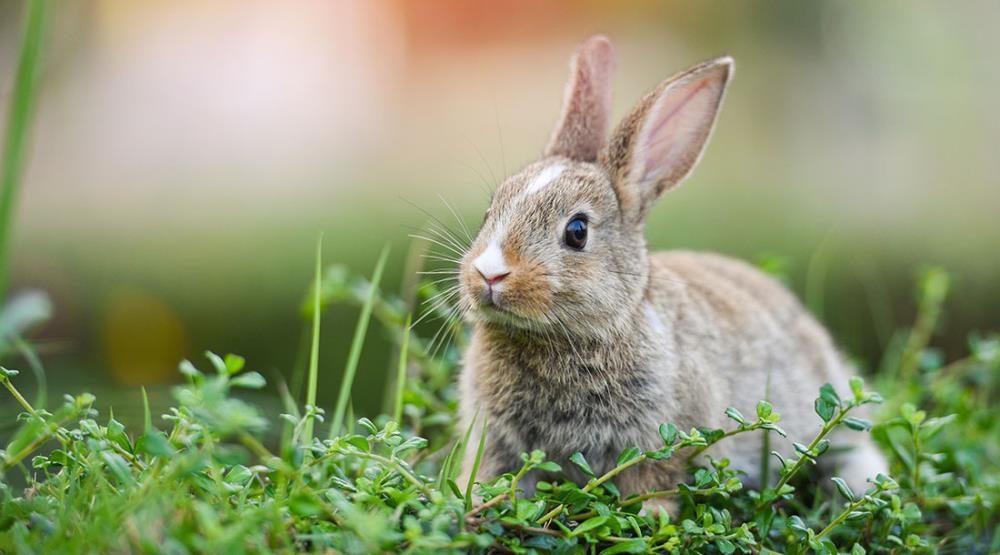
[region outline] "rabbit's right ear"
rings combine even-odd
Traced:
[[[606,140],[611,106],[611,83],[616,63],[614,50],[608,38],[602,35],[594,35],[580,44],[571,60],[571,74],[565,90],[562,112],[544,152],[545,156],[564,156],[577,161],[594,162]]]

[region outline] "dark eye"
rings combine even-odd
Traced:
[[[588,221],[586,215],[578,214],[571,219],[567,224],[565,229],[564,240],[565,244],[569,247],[576,250],[582,250],[586,244],[587,238],[587,225]]]

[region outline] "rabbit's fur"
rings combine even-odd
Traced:
[[[709,61],[669,78],[642,99],[607,141],[614,53],[607,39],[598,35],[582,43],[573,58],[562,113],[542,158],[503,182],[496,191],[482,228],[460,263],[461,304],[475,327],[460,380],[462,430],[474,426],[459,483],[465,486],[485,419],[489,424],[478,480],[521,468],[520,454],[539,448],[560,463],[579,450],[598,474],[610,470],[625,447],[661,448],[658,426],[668,421],[685,430],[695,426],[730,427],[723,412],[730,405],[751,416],[758,400],[767,399],[783,414],[782,425],[794,441],[809,441],[820,428],[812,406],[821,384],[828,382],[844,392],[850,373],[825,330],[781,284],[747,264],[715,254],[678,251],[649,254],[643,234],[644,218],[659,195],[680,183],[696,163],[711,132],[733,66],[729,57]],[[615,481],[624,494],[671,488],[684,477],[684,455],[664,462],[647,461],[620,474]],[[865,434],[850,438],[856,448],[841,459],[839,473],[854,487],[863,491],[866,479],[885,469],[885,462]],[[753,480],[759,476],[762,434],[752,433],[722,442],[707,453],[728,457]],[[566,223],[580,213],[588,217],[586,245],[580,251],[563,243]],[[572,479],[586,481],[570,464],[562,465]],[[791,442],[776,439],[771,446],[780,450]],[[529,492],[535,481],[521,482]]]

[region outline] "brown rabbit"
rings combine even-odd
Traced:
[[[734,64],[728,56],[708,61],[668,78],[640,101],[606,143],[615,55],[609,40],[599,35],[585,41],[574,54],[560,118],[541,159],[506,180],[498,187],[480,232],[460,262],[461,304],[475,328],[460,380],[463,430],[476,418],[471,445],[477,445],[485,416],[490,423],[478,480],[521,468],[520,454],[539,448],[560,462],[579,450],[598,474],[612,468],[621,450],[633,446],[651,450],[662,446],[657,426],[668,421],[685,430],[697,426],[724,427],[727,406],[752,415],[757,400],[768,399],[783,415],[782,424],[793,441],[809,441],[820,427],[812,405],[821,384],[828,382],[845,392],[851,371],[838,354],[827,332],[781,284],[745,263],[715,254],[680,251],[649,254],[643,234],[644,220],[655,201],[691,173],[712,131]],[[645,462],[622,473],[615,482],[625,495],[672,487],[685,476],[683,456],[664,462]],[[837,472],[860,491],[868,478],[885,471],[885,461],[867,437],[858,435]],[[709,454],[728,457],[752,479],[759,476],[761,434],[749,434],[718,444]],[[469,448],[460,483],[466,484],[476,449]],[[563,464],[572,479],[586,479]],[[528,492],[535,486],[531,480],[522,483]]]

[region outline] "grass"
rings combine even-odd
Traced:
[[[485,482],[456,483],[458,461],[466,449],[482,450],[483,442],[468,446],[471,430],[454,430],[456,348],[430,358],[428,340],[408,328],[405,305],[376,286],[387,255],[382,252],[371,282],[331,266],[306,301],[314,307],[339,302],[364,307],[355,337],[364,338],[368,315],[406,348],[392,392],[391,416],[358,419],[352,431],[336,426],[328,439],[312,438],[304,430],[323,417],[323,410],[290,398],[288,413],[271,419],[240,398],[239,389],[264,387],[262,375],[246,371],[242,357],[206,354],[208,372],[187,361],[179,366],[186,383],[174,389],[175,407],[157,419],[147,412],[143,429],[130,432],[90,394],[67,397],[54,409],[33,406],[17,389],[18,372],[3,368],[0,382],[22,410],[19,430],[0,455],[0,551],[13,553],[103,551],[161,552],[331,552],[698,553],[992,553],[1000,549],[999,422],[993,408],[1000,393],[1000,338],[973,334],[968,355],[946,364],[929,343],[942,311],[948,280],[942,270],[930,270],[919,280],[917,323],[887,358],[900,362],[896,372],[875,386],[892,393],[884,398],[852,380],[850,399],[840,399],[831,387],[817,392],[816,436],[790,459],[775,456],[781,476],[773,486],[757,491],[744,487],[744,475],[721,459],[692,469],[690,480],[673,489],[623,497],[613,485],[616,474],[649,459],[692,458],[717,441],[737,441],[740,434],[771,433],[771,443],[782,441],[780,408],[762,400],[752,418],[730,408],[728,429],[660,427],[663,447],[650,451],[626,449],[614,469],[596,476],[582,456],[550,462],[542,452],[524,453],[521,469]],[[844,427],[873,435],[891,460],[891,475],[873,477],[868,491],[854,492],[840,479],[818,481],[813,462],[827,455],[829,433]],[[591,477],[587,483],[541,482],[532,497],[521,495],[517,483],[531,472],[557,472],[568,463]],[[680,509],[676,518],[641,513],[643,500],[672,497]],[[267,427],[290,426],[278,446],[263,441]],[[874,424],[853,414],[859,406],[880,403]],[[345,373],[339,399],[350,396],[351,378]],[[14,475],[28,484],[24,489],[11,485]],[[358,340],[348,365],[364,343]]]
[[[8,120],[0,163],[0,300],[6,296],[9,278],[8,251],[11,242],[12,220],[24,170],[30,125],[36,101],[41,74],[41,60],[49,8],[47,0],[33,0],[28,3],[20,54],[8,111]]]

